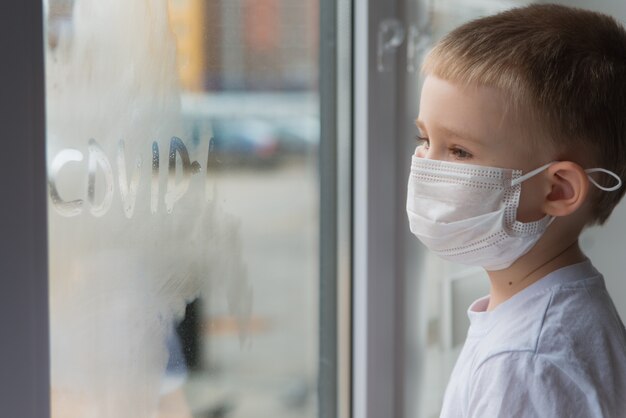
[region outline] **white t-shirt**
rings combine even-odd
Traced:
[[[524,418],[531,417],[566,418],[626,417],[626,331],[607,291],[602,275],[587,261],[558,269],[526,288],[491,311],[486,311],[489,301],[489,296],[476,300],[468,310],[470,325],[466,341],[452,373],[444,398],[441,418]]]

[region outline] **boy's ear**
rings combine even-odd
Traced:
[[[544,200],[544,204],[543,209],[545,213],[554,216],[565,216],[572,213],[582,206],[586,199],[589,192],[589,181],[586,173],[582,167],[575,163],[566,161],[556,162],[546,169],[549,181],[549,191]]]

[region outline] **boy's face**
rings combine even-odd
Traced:
[[[550,145],[541,148],[531,145],[540,141],[532,140],[531,135],[538,135],[541,131],[533,122],[529,115],[506,111],[508,103],[504,94],[499,90],[487,86],[464,87],[430,75],[425,78],[420,101],[420,111],[416,124],[419,130],[419,137],[426,138],[416,150],[416,156],[424,158],[502,168],[519,169],[525,173],[553,160],[555,153]],[[546,190],[540,174],[523,183],[517,219],[523,222],[528,222],[540,219],[545,215],[539,209],[541,202],[551,190]]]

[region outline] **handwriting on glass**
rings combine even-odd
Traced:
[[[96,217],[104,216],[111,208],[113,200],[115,181],[113,166],[103,150],[96,140],[90,139],[88,144],[87,161],[87,199],[89,212]],[[191,177],[202,171],[200,163],[196,161],[191,161],[187,147],[180,138],[172,137],[169,146],[166,189],[163,199],[167,213],[172,213],[175,205],[189,189]],[[84,156],[81,151],[74,149],[63,149],[55,155],[50,164],[48,180],[50,196],[53,208],[62,216],[71,217],[81,215],[87,206],[84,199],[65,200],[60,194],[58,185],[59,173],[69,164],[83,161]],[[131,173],[127,172],[126,154],[124,141],[120,139],[117,149],[117,180],[124,213],[127,218],[131,218],[135,210],[136,200],[141,180],[143,161],[141,155],[137,155]],[[159,177],[160,169],[160,156],[159,145],[156,141],[152,143],[151,155],[152,159],[150,190],[150,213],[157,213],[159,205],[160,187]],[[102,175],[104,189],[98,200],[96,192],[96,175],[99,171]],[[207,167],[209,163],[210,154],[207,158]]]

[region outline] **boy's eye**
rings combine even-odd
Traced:
[[[472,154],[460,148],[451,148],[450,151],[457,159],[468,159],[472,157]]]
[[[450,153],[455,159],[460,160],[465,160],[470,159],[474,156],[469,152],[456,146],[448,148]],[[418,147],[420,147],[424,150],[428,150],[430,146],[430,142],[428,137],[424,137],[417,134],[415,138],[418,144]]]

